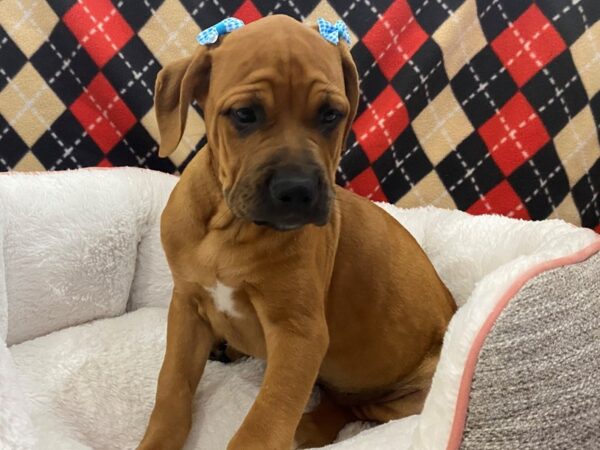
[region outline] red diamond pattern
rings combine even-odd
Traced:
[[[247,24],[251,22],[255,21],[263,17],[254,4],[251,0],[245,0],[242,4],[233,15],[235,17],[243,21]]]
[[[97,167],[113,167],[113,165],[108,159],[104,158],[98,163]]]
[[[418,50],[428,37],[416,20],[406,0],[395,1],[365,36],[363,42],[377,61],[380,70],[390,81],[394,76]]]
[[[92,81],[85,92],[71,105],[69,109],[100,148],[105,153],[111,150],[124,136],[137,120],[102,73],[99,73]]]
[[[358,141],[371,162],[377,160],[390,146],[408,125],[409,121],[408,113],[400,97],[392,87],[388,86],[375,100],[366,111],[361,114],[353,124],[353,129]]]
[[[485,193],[484,199],[480,199],[467,209],[467,212],[477,215],[484,214],[488,214],[492,213],[505,215],[512,214],[512,217],[524,219],[530,219],[528,212],[522,203],[518,195],[505,179],[495,187],[486,194]]]
[[[480,127],[479,133],[490,151],[492,157],[504,175],[508,175],[538,151],[550,138],[540,119],[522,93],[518,92],[515,96],[506,103],[496,114]]]
[[[374,201],[380,201],[384,202],[388,201],[384,193],[381,189],[377,177],[370,167],[364,171],[353,179],[346,187],[358,194],[364,196],[369,196],[370,199]]]
[[[566,44],[553,26],[534,3],[510,26],[503,31],[491,44],[492,47],[519,87],[522,86],[566,48]]]
[[[99,67],[103,67],[129,40],[135,33],[119,13],[113,4],[108,0],[80,0],[63,16],[63,21],[90,55]]]

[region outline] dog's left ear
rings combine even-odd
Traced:
[[[171,154],[177,147],[182,137],[185,128],[189,106],[195,98],[202,107],[207,96],[211,64],[210,52],[206,46],[200,46],[193,56],[177,61],[166,66],[159,72],[155,86],[155,96],[154,100],[155,110],[160,136],[159,156],[165,157]]]
[[[358,104],[359,87],[358,86],[358,76],[357,69],[350,52],[349,48],[341,42],[338,45],[341,55],[341,62],[343,71],[345,88],[345,93],[350,104],[350,110],[347,119],[344,131],[344,138],[341,146],[345,146],[351,127],[356,115]]]

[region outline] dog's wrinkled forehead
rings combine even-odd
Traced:
[[[274,82],[302,82],[309,83],[319,80],[337,87],[340,91],[344,92],[344,84],[340,61],[340,54],[336,46],[327,41],[314,29],[286,16],[271,16],[237,29],[230,34],[212,51],[211,94],[223,93],[227,88],[256,79],[267,78]]]

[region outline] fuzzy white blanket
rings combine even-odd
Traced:
[[[170,277],[158,239],[158,218],[176,178],[138,169],[114,169],[32,175],[18,174],[0,176],[0,387],[0,449],[133,449],[142,435],[153,401],[157,375],[163,356]],[[464,213],[433,208],[402,210],[382,204],[418,239],[461,307],[450,324],[432,389],[422,414],[371,428],[368,424],[352,424],[342,432],[334,449],[445,449],[451,430],[461,377],[470,348],[479,329],[505,291],[523,273],[541,263],[572,254],[598,240],[597,234],[559,221],[525,222],[494,216],[471,217]],[[264,363],[252,359],[230,364],[209,362],[195,399],[193,428],[185,449],[224,449],[248,410],[260,386]]]

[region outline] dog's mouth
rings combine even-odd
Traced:
[[[278,221],[257,220],[253,220],[253,223],[258,226],[261,226],[271,228],[277,231],[292,231],[297,230],[307,225],[312,224],[319,226],[324,226],[328,222],[327,218],[319,220],[312,221],[300,220]]]
[[[273,223],[266,221],[262,221],[253,221],[254,224],[259,226],[268,227],[274,229],[278,231],[291,231],[299,229],[306,225],[305,223]]]

